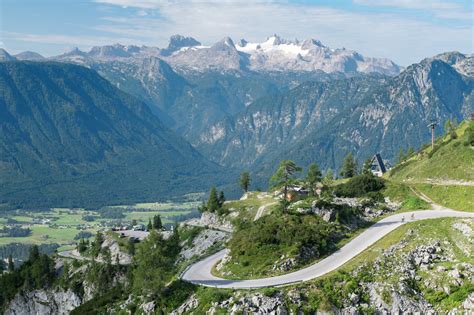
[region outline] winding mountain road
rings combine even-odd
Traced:
[[[336,269],[356,256],[380,239],[406,222],[437,218],[452,217],[470,217],[474,218],[474,213],[456,211],[436,205],[435,210],[428,210],[400,213],[385,218],[374,224],[336,252],[324,259],[306,268],[294,272],[279,276],[265,278],[246,280],[232,280],[220,278],[212,275],[211,270],[224,256],[227,251],[227,248],[194,264],[189,267],[182,273],[181,278],[185,281],[204,286],[222,288],[249,289],[276,286],[281,286],[310,280],[319,277]]]

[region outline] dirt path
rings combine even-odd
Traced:
[[[474,186],[474,181],[454,180],[433,179],[425,179],[427,180],[417,181],[407,181],[408,184],[418,184],[416,183],[423,184],[441,185],[450,186]]]
[[[434,201],[429,198],[428,196],[421,192],[411,186],[409,186],[410,190],[416,195],[423,200],[427,202],[433,206],[434,205],[435,205]]]
[[[273,203],[266,204],[259,207],[256,214],[254,218],[254,222],[255,221],[262,217],[267,207],[277,204],[277,202],[271,202]]]

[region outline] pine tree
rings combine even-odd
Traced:
[[[62,272],[60,279],[60,283],[62,287],[68,287],[69,285],[69,275],[70,271],[69,264],[66,262],[65,261]]]
[[[218,199],[219,207],[220,208],[222,208],[226,199],[225,198],[224,191],[220,191]]]
[[[137,245],[135,256],[136,265],[133,269],[133,289],[140,295],[146,295],[155,298],[161,295],[162,290],[174,275],[175,269],[175,262],[179,249],[179,243],[176,247],[176,240],[172,236],[170,240],[165,240],[162,235],[153,230],[147,235],[149,236]]]
[[[127,250],[129,254],[133,256],[135,253],[135,241],[131,238],[129,238],[127,244]],[[152,231],[152,229],[149,230]]]
[[[208,211],[206,203],[203,200],[202,203],[199,207],[198,205],[198,211],[201,213]]]
[[[29,261],[34,261],[38,260],[40,255],[38,246],[34,245],[30,248],[29,257]]]
[[[402,163],[406,158],[406,156],[405,156],[403,148],[400,148],[399,154],[398,157],[398,163]]]
[[[9,255],[8,258],[8,271],[10,271],[10,272],[14,270],[15,266],[14,268],[14,264],[13,260],[12,255]]]
[[[413,147],[409,147],[407,153],[407,158],[408,158],[414,155],[415,153],[415,151]]]
[[[153,218],[153,228],[157,230],[161,230],[163,227],[161,217],[160,215],[155,215]]]
[[[326,173],[324,178],[323,179],[323,185],[326,186],[331,186],[334,180],[334,173],[332,169],[328,169]]]
[[[215,212],[220,208],[219,203],[219,199],[218,199],[216,187],[212,187],[210,191],[208,200],[207,204],[207,208],[209,212]]]
[[[345,178],[349,178],[353,177],[357,175],[357,163],[355,159],[354,158],[352,153],[349,153],[344,159],[342,168],[341,172],[341,176]]]
[[[245,191],[243,192],[247,192],[249,188],[251,180],[249,172],[246,171],[241,173],[239,179],[239,183],[240,187]]]
[[[104,238],[101,232],[97,232],[95,240],[92,247],[92,253],[93,257],[97,257],[99,255],[101,248],[101,246],[104,240]]]
[[[84,253],[87,249],[88,245],[84,239],[85,238],[81,238],[77,246],[77,249],[80,254]]]
[[[149,221],[147,225],[147,230],[150,231],[153,229],[153,226],[150,218]]]
[[[313,196],[316,195],[316,184],[321,181],[322,178],[322,174],[317,163],[313,163],[309,165],[308,170],[306,177],[306,180],[310,188],[311,192]]]
[[[371,165],[372,167],[372,159],[370,158],[366,160],[363,166],[363,174],[370,175],[372,174]]]
[[[286,200],[288,192],[288,185],[290,184],[290,180],[292,179],[295,172],[301,172],[302,168],[296,165],[294,161],[288,160],[282,160],[277,170],[270,179],[270,183],[276,186],[282,186],[283,184],[284,192],[283,199]],[[288,206],[287,202],[283,202],[282,205],[283,210],[286,211]]]

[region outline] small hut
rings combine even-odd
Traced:
[[[379,153],[376,153],[372,159],[371,164],[371,172],[375,175],[380,177],[385,173],[387,172],[387,168],[386,165],[381,156]]]

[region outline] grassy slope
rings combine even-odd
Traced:
[[[451,141],[449,136],[438,139],[436,143],[435,150],[430,158],[431,147],[427,147],[401,165],[395,168],[390,174],[390,178],[397,181],[414,182],[424,182],[429,179],[436,180],[451,180],[474,181],[474,151],[472,147],[462,144],[466,140],[465,131],[469,124],[474,125],[474,122],[463,122],[457,130],[458,138]]]
[[[473,147],[465,144],[467,137],[467,133],[465,132],[469,125],[473,126],[474,122],[463,122],[456,131],[458,138],[453,140],[448,136],[437,139],[436,145],[434,151],[429,147],[423,149],[403,163],[395,167],[390,173],[387,179],[390,181],[386,194],[391,197],[402,201],[406,200],[408,204],[420,202],[414,199],[410,203],[409,199],[413,198],[414,194],[409,190],[409,186],[412,185],[428,196],[435,202],[447,207],[464,211],[474,211],[474,186],[470,185],[461,185],[457,182],[471,183],[474,182],[474,151]]]
[[[445,186],[441,185],[423,184],[415,184],[415,187],[431,198],[434,202],[445,206],[454,209],[463,211],[474,212],[474,186],[459,186],[449,185]]]
[[[236,218],[233,220],[246,220],[253,221],[258,210],[261,206],[265,206],[264,214],[268,214],[270,212],[275,209],[278,202],[272,195],[264,192],[247,192],[247,198],[243,200],[232,200],[225,203],[224,208],[230,212],[229,219]],[[234,212],[238,214],[237,216],[231,214]]]

